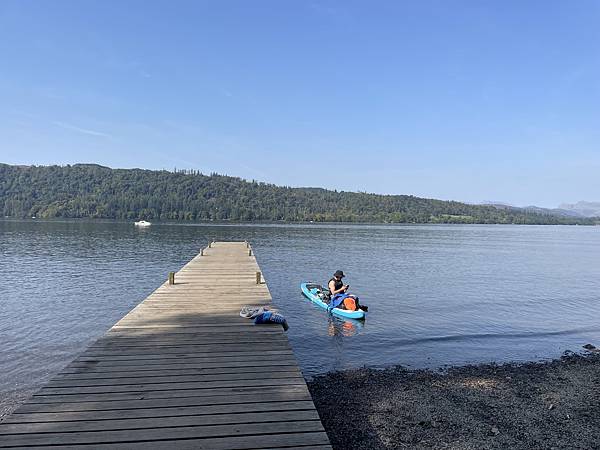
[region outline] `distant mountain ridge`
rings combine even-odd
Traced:
[[[576,204],[571,205],[567,204],[562,204],[557,208],[544,208],[533,205],[521,207],[516,206],[503,202],[492,202],[486,201],[481,204],[493,206],[499,209],[512,209],[562,217],[587,218],[600,217],[600,202],[579,202]]]
[[[600,217],[600,202],[580,201],[574,204],[562,204],[558,207],[563,210],[575,213],[582,217]]]
[[[460,202],[421,198],[409,195],[382,195],[357,192],[341,192],[317,188],[291,188],[216,174],[206,175],[196,171],[157,171],[138,169],[113,169],[95,164],[79,164],[63,166],[15,166],[0,164],[0,212],[3,216],[23,218],[35,216],[39,218],[103,218],[133,220],[238,221],[349,222],[398,223],[487,223],[510,224],[596,224],[596,219],[560,216],[509,207],[501,209],[491,206],[465,204]]]

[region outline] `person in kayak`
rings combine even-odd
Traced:
[[[331,295],[330,307],[334,308],[335,307],[355,311],[362,310],[367,312],[368,307],[359,305],[359,300],[357,296],[348,294],[349,285],[345,285],[342,280],[345,276],[342,270],[337,270],[328,283],[328,287]]]
[[[350,285],[344,285],[342,280],[345,276],[342,270],[337,270],[329,281],[328,286],[330,292],[332,297],[338,294],[345,293],[348,289]]]

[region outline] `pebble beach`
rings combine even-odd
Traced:
[[[397,367],[384,370],[360,369],[329,373],[315,378],[309,382],[309,388],[334,449],[451,449],[455,450],[508,449],[600,449],[600,354],[593,350],[584,355],[569,353],[554,361],[499,365],[493,364],[458,367],[441,371],[413,370]]]

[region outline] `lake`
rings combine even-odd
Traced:
[[[600,227],[465,225],[232,225],[156,224],[147,229],[137,229],[130,223],[103,221],[22,221],[0,220],[0,310],[0,405],[6,409],[25,398],[69,362],[163,282],[169,271],[176,271],[211,240],[248,240],[252,245],[277,307],[285,314],[290,325],[288,335],[303,372],[308,377],[331,370],[363,366],[382,367],[397,364],[430,368],[485,362],[525,361],[555,358],[567,350],[578,351],[587,343],[600,344]],[[298,285],[303,281],[326,282],[337,268],[345,271],[352,292],[371,308],[365,323],[333,319],[302,296]]]

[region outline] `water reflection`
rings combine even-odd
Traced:
[[[363,329],[365,324],[365,321],[347,318],[343,319],[335,316],[329,313],[328,322],[328,336],[339,336],[350,337],[358,335]]]

